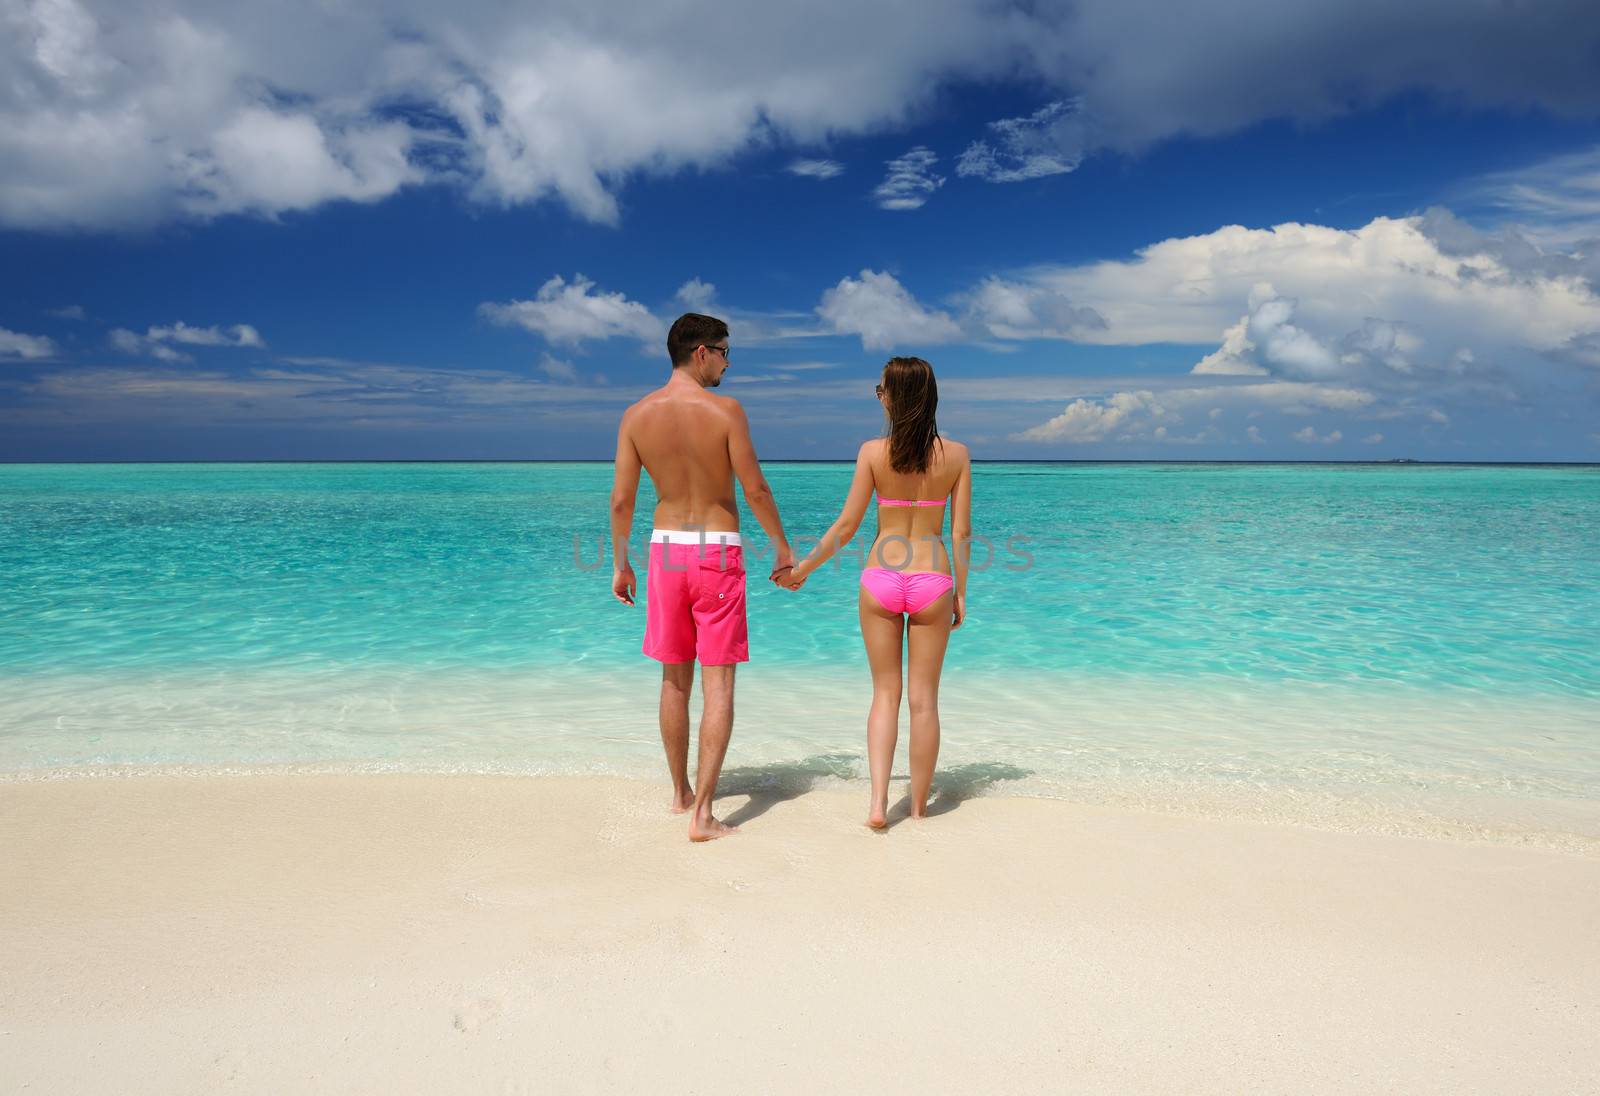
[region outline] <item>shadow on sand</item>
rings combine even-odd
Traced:
[[[945,770],[935,770],[927,814],[931,818],[952,812],[963,802],[981,794],[994,783],[1005,780],[1019,780],[1032,775],[1032,771],[1009,763],[982,762],[968,764]],[[886,829],[891,828],[910,817],[911,798],[909,792],[889,809]]]
[[[831,778],[849,779],[859,774],[861,762],[860,756],[843,753],[814,755],[803,760],[723,770],[717,785],[716,800],[737,796],[749,796],[749,801],[722,820],[728,825],[739,825],[761,816],[777,804],[794,800],[810,792],[820,780]]]
[[[730,825],[741,825],[761,816],[777,804],[792,801],[812,791],[823,779],[855,779],[863,775],[864,757],[848,753],[828,753],[795,761],[725,769],[719,778],[716,800],[746,796],[749,800],[722,820]],[[980,794],[999,781],[1024,779],[1033,771],[1008,763],[982,762],[936,771],[927,816],[934,817],[954,811],[961,803]],[[910,798],[907,794],[890,808],[887,829],[910,817]],[[893,782],[907,782],[908,776],[894,776]]]

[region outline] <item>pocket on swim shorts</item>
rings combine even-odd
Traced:
[[[746,575],[742,560],[742,554],[736,550],[730,550],[722,559],[717,552],[709,553],[701,568],[701,588],[712,593],[718,601],[743,597],[746,583]]]

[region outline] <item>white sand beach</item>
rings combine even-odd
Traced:
[[[712,846],[691,846],[661,784],[609,780],[467,776],[255,774],[35,780],[0,785],[0,1089],[41,1093],[1024,1091],[1586,1093],[1600,1088],[1600,859],[1543,850],[1340,833],[999,797],[946,801],[937,817],[873,834],[860,825],[866,794],[730,783],[719,810],[745,830]]]

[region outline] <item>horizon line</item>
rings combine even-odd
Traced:
[[[972,458],[972,464],[1138,464],[1339,465],[1499,466],[1541,466],[1598,467],[1600,461],[1564,460],[1436,460],[1405,458],[1325,459],[1149,458]],[[72,459],[60,460],[0,459],[0,465],[121,465],[144,464],[614,464],[610,458],[305,458]],[[761,463],[851,464],[854,458],[766,457]]]

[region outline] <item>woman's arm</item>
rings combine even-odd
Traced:
[[[839,517],[824,535],[816,549],[793,568],[788,585],[796,589],[811,574],[819,569],[857,533],[871,500],[873,489],[873,478],[868,452],[872,442],[863,444],[858,454],[854,476],[845,502]]]
[[[954,551],[952,562],[955,589],[954,608],[955,618],[953,627],[959,627],[965,615],[965,598],[971,550],[971,482],[970,453],[963,455],[962,465],[951,493],[951,529]]]

